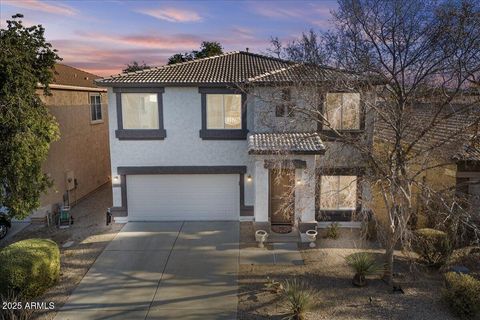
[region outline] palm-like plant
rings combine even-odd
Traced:
[[[296,278],[292,278],[294,279],[284,281],[282,294],[285,298],[287,302],[288,315],[284,319],[300,320],[304,319],[305,313],[313,308],[314,304],[314,300],[315,294],[313,290],[309,288],[307,284],[301,281]]]
[[[355,274],[352,282],[355,286],[359,286],[361,287],[367,284],[366,280],[366,276],[380,274],[384,271],[384,265],[377,263],[375,259],[371,253],[365,252],[357,252],[359,253],[354,253],[346,257],[345,259],[348,265],[354,270]]]

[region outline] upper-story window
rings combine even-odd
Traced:
[[[116,137],[121,140],[162,140],[166,138],[166,133],[163,122],[163,108],[162,99],[164,88],[155,87],[149,88],[115,88],[112,90],[116,93],[117,115],[117,119],[118,129],[115,133]]]
[[[157,93],[121,93],[122,105],[122,109],[123,129],[159,129],[158,99]]]
[[[204,140],[246,140],[248,131],[247,126],[246,94],[238,90],[230,88],[212,87],[200,87],[199,91],[201,98],[201,129],[199,133],[200,138]]]
[[[355,210],[357,206],[357,176],[335,175],[321,175],[320,198],[320,210],[339,210],[343,211],[348,210]]]
[[[275,115],[277,117],[293,117],[294,115],[293,110],[293,106],[291,102],[291,93],[290,89],[282,89],[281,95],[281,99],[282,103],[281,103],[276,106]]]
[[[324,114],[330,125],[325,125],[323,129],[350,130],[360,130],[360,116],[361,112],[360,93],[328,93],[326,94]]]
[[[90,108],[91,120],[92,122],[101,121],[103,120],[102,116],[101,99],[101,95],[98,93],[93,93],[89,95],[90,101]]]
[[[240,94],[206,94],[206,105],[207,129],[242,129],[242,99]]]

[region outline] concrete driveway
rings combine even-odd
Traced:
[[[237,307],[237,279],[239,260],[239,222],[132,222],[127,224],[107,247],[87,273],[56,317],[63,320],[94,319],[236,319]]]

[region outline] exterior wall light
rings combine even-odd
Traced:
[[[114,183],[119,183],[120,181],[120,176],[118,175],[114,175],[112,179]]]
[[[249,173],[249,175],[247,175],[247,181],[250,182],[252,181],[252,177]]]

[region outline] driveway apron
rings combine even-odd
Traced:
[[[77,320],[90,319],[236,319],[237,305],[237,282],[239,251],[239,222],[129,222],[102,253],[79,284],[55,319]]]

